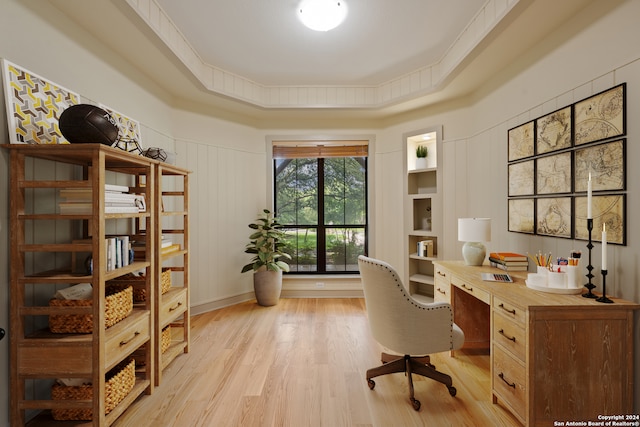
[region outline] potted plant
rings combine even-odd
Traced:
[[[253,223],[249,224],[250,229],[254,230],[250,236],[250,242],[246,245],[245,252],[254,255],[251,262],[242,268],[242,272],[254,271],[254,290],[258,304],[265,306],[271,306],[278,303],[282,287],[282,271],[289,272],[289,266],[282,258],[291,259],[290,255],[282,251],[285,234],[275,217],[268,209],[264,209],[260,217]]]
[[[428,154],[428,150],[427,146],[422,145],[418,145],[416,148],[416,169],[423,169],[427,168],[427,162],[426,158]]]

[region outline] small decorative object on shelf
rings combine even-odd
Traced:
[[[416,148],[416,169],[426,169],[427,167],[427,162],[426,158],[428,154],[428,149],[426,146],[422,145],[418,145]]]
[[[137,140],[133,138],[123,137],[119,137],[113,146],[120,149],[137,155],[143,155],[142,149]]]

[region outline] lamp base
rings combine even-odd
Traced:
[[[486,250],[485,246],[481,243],[477,242],[467,242],[463,245],[462,252],[463,258],[466,265],[473,266],[479,266],[483,264],[486,254]]]

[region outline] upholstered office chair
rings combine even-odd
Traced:
[[[450,304],[438,302],[424,303],[417,301],[408,294],[393,267],[382,261],[360,255],[358,261],[363,287],[369,324],[374,338],[383,346],[398,355],[382,353],[382,365],[368,370],[366,376],[370,390],[375,387],[374,377],[403,371],[408,378],[411,404],[416,411],[420,409],[421,404],[414,396],[412,373],[431,378],[446,385],[451,396],[456,396],[456,390],[449,375],[437,371],[430,361],[429,354],[458,349],[464,344],[464,333],[453,321],[453,314]]]

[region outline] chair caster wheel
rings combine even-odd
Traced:
[[[370,379],[367,380],[369,388],[372,390],[373,390],[376,384],[374,380]]]
[[[413,407],[414,410],[419,411],[421,406],[421,405],[420,401],[414,398],[411,398],[411,403]]]
[[[452,387],[448,387],[449,392],[452,397],[455,397],[457,393],[457,389],[455,387],[451,386]]]

